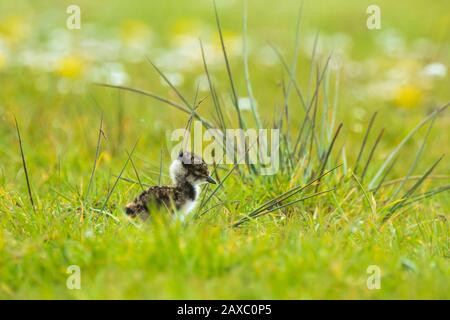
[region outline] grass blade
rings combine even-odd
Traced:
[[[119,177],[119,179],[132,184],[136,184],[140,185],[141,184],[140,182],[129,178],[121,177],[117,176],[118,175],[114,175],[112,176],[117,178]],[[152,185],[148,184],[142,182],[142,186],[147,187],[147,188],[151,186]]]
[[[389,155],[380,167],[375,175],[372,179],[369,184],[369,188],[373,188],[385,169],[399,151],[420,128],[431,119],[435,117],[440,113],[444,111],[450,104],[450,102],[440,108],[436,110],[428,116],[421,121],[418,125],[409,132],[397,146]]]
[[[161,186],[162,171],[163,153],[162,148],[161,147],[160,154],[160,159],[159,172],[158,181],[158,185]]]
[[[378,184],[376,188],[372,189],[368,189],[372,191],[373,191],[374,194],[376,194],[380,187],[384,185],[383,184],[386,178],[395,165],[398,159],[398,157],[396,157],[391,163],[389,167],[387,169],[383,175],[383,176]]]
[[[26,163],[23,147],[22,140],[18,123],[16,118],[14,115],[14,119],[17,133],[21,156],[22,161],[22,165],[23,167],[26,180],[27,188],[28,193],[30,202],[32,206],[33,211],[36,212],[35,203],[33,197],[32,192],[29,175]]]
[[[227,173],[223,178],[221,181],[208,197],[203,203],[203,207],[206,206],[206,205],[218,191],[223,185],[223,184],[228,178],[234,170],[238,165],[238,163],[236,163]],[[195,218],[200,218],[198,217],[204,216],[202,215],[208,211],[208,210],[205,211],[197,215]]]
[[[403,197],[403,198],[407,198],[412,195],[423,182],[432,172],[439,163],[444,157],[446,155],[442,155],[428,170],[411,188],[407,191]]]
[[[88,199],[92,185],[98,160],[101,142],[101,138],[103,133],[103,112],[101,115],[101,119],[100,123],[98,136],[96,148],[95,156],[89,182],[86,194],[86,200]]]
[[[322,175],[324,171],[328,160],[334,145],[337,138],[344,124],[340,123],[332,140],[326,154],[321,168],[319,173],[319,177],[322,176]],[[317,192],[319,185],[317,183],[315,191]]]
[[[127,150],[126,152],[127,154],[130,159],[131,164],[137,178],[142,191],[146,190],[145,189],[140,178],[140,176],[138,172],[136,167],[132,158],[128,152]]]
[[[203,206],[207,206],[206,205],[218,191],[223,185],[223,184],[228,178],[235,169],[239,167],[238,166],[241,160],[246,158],[247,155],[249,151],[254,145],[257,141],[255,141],[252,145],[247,148],[242,156],[243,158],[237,160],[235,164],[227,173],[219,183],[217,186],[204,202],[203,205]],[[198,217],[202,216],[205,212],[202,213],[197,215],[195,216]]]
[[[255,215],[248,215],[239,220],[231,225],[231,227],[237,227],[244,223],[248,221],[262,216],[275,211],[291,206],[295,204],[318,196],[324,194],[328,193],[335,190],[335,188],[323,191],[314,193],[315,194],[309,195],[304,197],[290,202],[275,208],[272,208],[266,211],[264,211]]]
[[[361,178],[361,182],[363,182],[365,175],[372,159],[376,149],[384,133],[384,129],[385,131],[384,127],[380,132],[376,139],[376,140],[370,152],[367,160],[362,173]]]
[[[217,26],[219,34],[221,45],[227,72],[232,92],[233,101],[237,114],[240,128],[245,128],[245,126],[240,110],[238,101],[238,97],[232,75],[232,73],[230,65],[227,54],[225,45],[219,17],[215,0],[213,2],[214,6],[215,16]]]
[[[450,185],[444,185],[446,186],[439,187],[435,189],[431,190],[411,199],[411,200],[404,203],[398,208],[401,208],[407,206],[408,206],[414,203],[431,197],[443,192],[449,191],[450,189]]]
[[[391,208],[390,208],[388,212],[383,219],[382,223],[384,223],[393,215],[395,211],[402,207],[403,205],[408,199],[410,197],[432,172],[442,159],[443,159],[444,155],[442,155],[426,172],[403,196],[401,201],[397,203]]]
[[[360,150],[357,157],[354,167],[354,171],[356,175],[358,167],[358,166],[364,150],[369,135],[374,122],[377,115],[377,112],[375,112],[372,116],[370,120],[363,139]]]
[[[147,59],[147,60],[157,72],[172,89],[180,99],[185,104],[188,109],[192,110],[193,108],[187,100],[181,93],[172,83],[162,71],[148,58]]]
[[[329,128],[328,137],[328,141],[330,141],[333,133],[336,119],[337,108],[339,100],[339,92],[340,78],[339,73],[336,73],[335,87],[333,103],[332,107],[331,122]]]
[[[374,208],[367,192],[357,177],[353,172],[352,175],[352,176],[357,183],[359,187],[362,191],[368,205],[373,214],[376,214],[375,208]]]
[[[272,199],[266,202],[248,214],[251,216],[255,215],[289,198],[302,191],[316,182],[319,182],[322,178],[335,170],[341,166],[342,165],[339,165],[322,174],[318,177],[308,182],[307,184],[294,187],[280,195],[279,195]]]
[[[139,140],[139,138],[134,145],[130,153],[127,152],[128,156],[128,157],[121,171],[108,194],[102,206],[101,212],[102,211],[103,212],[110,198],[116,187],[118,182],[121,178],[132,156],[135,150]]]
[[[250,100],[250,104],[252,112],[257,128],[260,129],[261,127],[261,123],[258,112],[256,108],[255,98],[254,97],[251,83],[250,78],[248,62],[248,44],[247,37],[248,33],[247,26],[247,0],[244,0],[243,28],[243,53],[244,75],[245,81],[248,95]]]
[[[212,96],[213,102],[219,121],[220,125],[223,131],[226,127],[225,122],[219,99],[218,98],[214,88],[206,61],[206,59],[203,45],[201,39],[199,42],[201,51],[203,64],[205,73],[207,77],[209,88]]]
[[[166,104],[176,108],[177,109],[185,113],[191,114],[191,110],[187,109],[173,101],[170,100],[155,94],[151,92],[140,89],[128,87],[126,86],[115,85],[100,83],[95,83],[95,85],[122,90],[131,92],[139,94],[145,96],[150,97]]]
[[[408,172],[403,180],[399,185],[392,195],[391,198],[395,198],[402,188],[409,177],[414,171],[423,153],[427,141],[432,128],[434,124],[436,118],[433,118],[424,137],[424,138],[420,147],[413,162],[408,171]]]

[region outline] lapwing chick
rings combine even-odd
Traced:
[[[197,200],[201,191],[200,185],[206,183],[216,184],[215,180],[210,176],[207,165],[202,158],[190,152],[181,151],[177,159],[173,161],[170,167],[170,175],[174,186],[152,186],[142,193],[126,206],[126,213],[131,216],[140,216],[145,219],[149,215],[152,208],[157,209],[164,207],[168,209],[171,213],[174,213],[182,219],[194,208]]]

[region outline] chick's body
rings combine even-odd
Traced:
[[[126,206],[126,214],[133,216],[141,214],[149,214],[152,208],[158,209],[164,207],[171,212],[178,212],[183,217],[189,213],[195,206],[196,201],[200,193],[200,189],[199,185],[207,182],[212,183],[216,182],[209,176],[209,172],[206,164],[200,157],[188,152],[180,152],[179,156],[172,164],[170,168],[170,172],[174,185],[172,186],[152,186],[143,192],[132,202]]]

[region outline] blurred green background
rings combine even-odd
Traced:
[[[331,225],[332,230],[323,231],[312,222],[295,221],[285,229],[272,225],[255,226],[247,232],[221,231],[220,226],[234,219],[231,213],[218,215],[212,227],[205,226],[135,229],[124,223],[117,227],[111,220],[102,234],[96,223],[86,223],[78,215],[88,210],[81,199],[89,179],[96,146],[99,122],[103,111],[105,138],[102,142],[92,200],[94,206],[102,203],[127,157],[125,152],[141,137],[135,155],[135,163],[147,183],[157,183],[161,148],[164,162],[168,161],[171,145],[167,136],[174,128],[184,128],[188,116],[155,101],[130,93],[93,85],[97,82],[141,88],[177,100],[176,95],[161,79],[148,62],[149,57],[192,102],[198,87],[200,97],[209,96],[198,39],[205,45],[206,59],[224,102],[225,112],[234,120],[232,103],[211,1],[45,1],[1,0],[0,6],[0,298],[390,298],[448,298],[449,199],[447,193],[413,210],[412,217],[404,225],[379,232],[360,203],[335,224],[320,216],[318,224]],[[303,1],[297,74],[300,86],[311,96],[310,71],[323,66],[331,53],[330,72],[326,79],[331,104],[338,104],[338,121],[344,121],[345,145],[349,161],[354,161],[367,123],[373,111],[380,111],[376,129],[387,128],[374,161],[379,164],[399,141],[426,115],[449,101],[450,29],[450,6],[447,0],[420,1]],[[272,47],[277,48],[289,64],[294,56],[296,23],[301,2],[248,0],[249,71],[259,112],[265,124],[273,122],[276,107],[283,103],[282,83],[288,78]],[[243,1],[216,1],[239,97],[247,97],[243,68],[242,42]],[[269,185],[261,182],[247,185],[236,178],[230,184],[228,198],[242,200],[245,205],[232,213],[250,211],[265,195],[284,192],[291,181],[281,177]],[[443,153],[448,153],[450,120],[446,112],[436,122],[419,168],[421,173]],[[38,215],[31,214],[14,124],[14,115],[19,121],[33,187],[40,210]],[[365,287],[365,268],[375,261],[386,269],[385,291],[368,291]],[[74,261],[81,264],[87,278],[82,291],[68,291],[65,286],[65,268]],[[409,142],[391,178],[403,177],[422,140],[419,136]],[[120,183],[110,200],[116,212],[139,191],[138,187]],[[77,4],[81,10],[81,30],[70,30],[66,28],[67,6]],[[366,9],[373,3],[381,8],[381,30],[368,30]],[[292,97],[293,131],[297,130],[303,116],[296,100]],[[198,112],[212,119],[214,110],[209,97]],[[445,157],[436,173],[448,180],[450,164]],[[421,229],[413,226],[419,218],[434,222]],[[317,34],[316,64],[311,68],[311,55]],[[163,168],[163,183],[168,183],[167,168]],[[127,168],[126,176],[133,177],[133,169]],[[361,234],[352,232],[362,224]],[[245,116],[251,118],[249,110],[243,110]]]

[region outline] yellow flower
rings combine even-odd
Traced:
[[[111,155],[108,151],[104,151],[100,153],[98,160],[98,165],[99,165],[104,162],[104,163],[108,163],[112,159]]]
[[[404,85],[400,87],[395,91],[394,96],[394,102],[397,106],[407,108],[412,108],[418,106],[422,101],[423,97],[423,93],[422,89],[414,85],[408,84],[409,85]]]
[[[172,28],[171,27],[171,31],[175,36],[186,35],[193,35],[198,34],[201,29],[198,21],[187,19],[181,19],[177,21],[176,21]]]
[[[74,56],[68,56],[63,58],[58,62],[57,70],[56,68],[56,70],[58,75],[69,78],[77,78],[82,75],[85,67],[83,60],[81,58]]]
[[[223,34],[224,41],[228,55],[239,55],[242,51],[242,40],[241,36],[237,33],[228,30],[224,30],[222,34]],[[222,51],[221,46],[221,45],[218,39],[218,34],[215,42],[216,50]]]
[[[11,43],[16,43],[22,40],[26,36],[28,29],[28,24],[24,17],[17,16],[10,16],[5,18],[0,21],[0,36],[4,38]]]
[[[137,20],[127,20],[122,24],[120,29],[121,37],[125,43],[129,45],[138,42],[145,42],[149,40],[152,35],[152,31],[148,25],[141,21]]]

